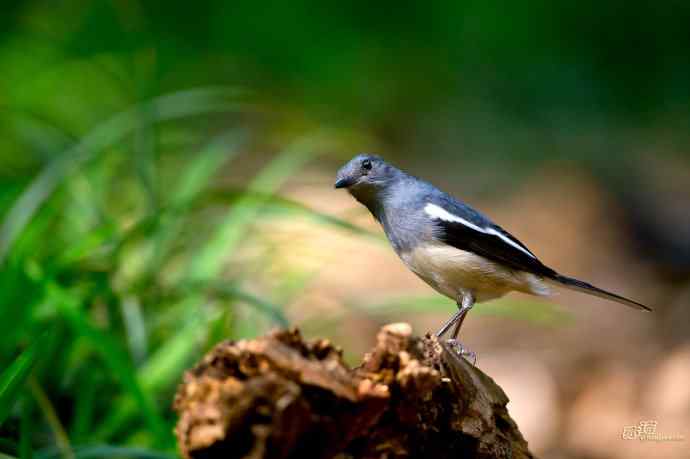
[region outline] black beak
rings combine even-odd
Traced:
[[[335,185],[334,185],[336,189],[345,188],[346,188],[353,184],[352,180],[346,177],[345,178],[341,178],[336,180]]]

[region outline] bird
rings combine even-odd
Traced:
[[[435,334],[440,339],[453,327],[450,337],[446,342],[458,354],[476,362],[476,354],[459,342],[457,338],[466,315],[475,304],[492,300],[514,291],[540,296],[548,296],[553,286],[563,287],[609,300],[637,309],[651,311],[648,306],[578,279],[561,274],[542,263],[526,245],[480,212],[428,182],[400,170],[377,155],[363,153],[356,156],[340,168],[336,175],[335,189],[345,189],[360,203],[366,207],[380,224],[391,246],[406,266],[435,290],[456,302],[458,310]]]

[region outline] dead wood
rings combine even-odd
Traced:
[[[376,346],[365,356],[360,367],[351,370],[343,361],[341,351],[325,339],[305,342],[297,330],[279,330],[257,339],[221,343],[205,356],[197,366],[187,372],[175,398],[174,407],[179,416],[176,432],[181,453],[186,458],[248,458],[357,458],[532,458],[526,443],[506,409],[508,398],[492,379],[471,364],[448,353],[434,337],[414,337],[408,324],[392,324],[383,327],[378,335]]]

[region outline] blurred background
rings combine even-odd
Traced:
[[[19,458],[176,457],[170,401],[184,370],[219,340],[253,337],[275,326],[298,325],[308,337],[325,336],[342,346],[352,365],[372,344],[380,324],[408,320],[419,334],[436,329],[456,308],[412,275],[395,256],[364,207],[332,187],[336,168],[359,151],[374,152],[478,207],[527,244],[547,264],[655,307],[650,315],[579,294],[563,293],[548,300],[515,295],[475,308],[463,327],[463,341],[479,355],[478,366],[497,380],[511,398],[509,408],[535,453],[544,458],[687,458],[690,447],[690,3],[674,1],[546,2],[441,1],[431,2],[198,2],[125,0],[48,2],[6,1],[0,23],[0,455]],[[623,440],[624,428],[646,426],[676,441]]]

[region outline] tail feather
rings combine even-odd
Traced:
[[[560,285],[572,290],[581,292],[620,303],[633,308],[648,311],[652,311],[652,309],[642,304],[624,297],[608,291],[601,289],[583,281],[556,273],[548,279]]]

